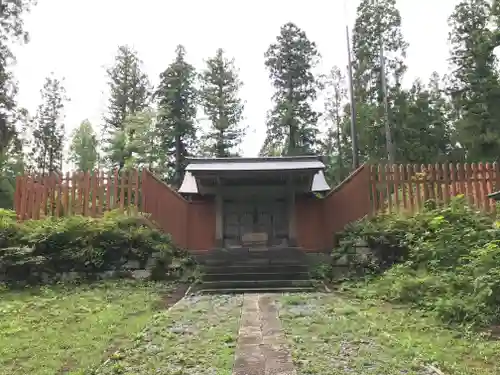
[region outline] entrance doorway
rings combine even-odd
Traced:
[[[242,235],[253,233],[266,233],[268,239],[267,246],[287,245],[289,236],[289,229],[287,210],[287,203],[285,199],[252,199],[248,200],[223,200],[223,234],[225,247],[242,247]]]

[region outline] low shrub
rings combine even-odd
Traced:
[[[188,254],[173,245],[170,237],[145,225],[144,217],[140,215],[128,215],[117,212],[108,213],[101,218],[93,218],[78,216],[27,221],[18,224],[10,211],[0,211],[0,273],[7,282],[18,282],[39,283],[56,280],[64,273],[75,273],[88,279],[96,278],[97,274],[107,271],[125,271],[131,261],[139,266],[134,268],[150,269],[154,278],[175,278],[183,276],[186,270],[193,267],[194,263]]]
[[[433,313],[446,322],[461,323],[476,326],[495,324],[500,323],[500,224],[492,218],[470,208],[462,197],[453,199],[448,207],[437,207],[430,205],[423,211],[412,216],[396,215],[388,215],[361,221],[347,228],[342,234],[343,243],[333,253],[334,258],[347,253],[354,254],[351,250],[357,242],[364,241],[372,251],[368,256],[353,255],[351,267],[355,269],[366,268],[371,275],[370,281],[358,292],[380,297],[392,302],[408,303]]]

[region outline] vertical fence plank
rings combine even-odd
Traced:
[[[494,162],[493,165],[493,189],[495,191],[499,191],[500,189],[500,163],[496,162]]]
[[[83,196],[82,203],[82,213],[83,217],[88,215],[89,201],[89,188],[90,180],[89,171],[84,171],[83,174],[82,187],[81,191]]]
[[[473,205],[474,203],[473,188],[472,173],[472,169],[470,164],[466,163],[464,165],[464,179],[466,187],[466,194],[469,204]]]
[[[420,167],[420,179],[419,179],[422,186],[422,204],[424,205],[427,200],[429,199],[428,182],[428,172],[427,167],[423,164],[421,164]]]
[[[408,209],[407,194],[407,188],[405,170],[405,166],[401,163],[398,167],[398,171],[399,179],[401,186],[401,191],[402,205],[403,211],[407,211]]]
[[[487,195],[492,193],[493,191],[493,180],[494,168],[492,164],[491,163],[487,163],[485,164],[486,186],[486,191]],[[489,198],[487,198],[490,211],[490,213],[495,214],[496,214],[496,206],[495,201]]]
[[[103,213],[105,209],[104,207],[105,201],[105,176],[104,171],[100,171],[99,174],[99,192],[98,211],[97,213],[99,217],[102,216]]]
[[[35,178],[36,184],[34,185],[33,194],[33,200],[32,215],[32,219],[36,220],[40,219],[41,201],[41,189],[39,188],[40,184],[40,179],[41,178],[37,177]]]
[[[448,165],[449,171],[449,181],[451,194],[452,196],[456,196],[457,194],[456,175],[456,171],[455,166],[453,163],[449,163]]]
[[[140,200],[139,202],[140,194],[140,187],[139,174],[139,170],[137,169],[135,170],[134,187],[134,204],[136,212],[137,213],[141,212],[140,207]]]
[[[118,169],[115,169],[114,171],[113,186],[113,209],[117,209],[118,208],[119,200],[118,194],[119,190],[119,178]]]
[[[112,193],[113,173],[114,172],[110,171],[107,176],[106,185],[106,210],[110,211],[111,209],[112,211],[112,205],[111,201]]]
[[[33,213],[34,207],[36,185],[36,180],[31,179],[30,183],[29,196],[28,218],[29,219],[33,219],[33,217],[34,211]]]
[[[99,171],[95,169],[92,173],[91,180],[91,198],[92,202],[91,211],[91,216],[96,218],[97,214],[97,204],[98,200],[99,184]]]
[[[478,167],[476,163],[472,163],[471,166],[471,177],[472,183],[473,199],[474,203],[473,204],[476,208],[480,208],[482,203],[481,200],[479,189],[479,184]]]
[[[416,210],[421,210],[422,208],[422,200],[421,181],[422,177],[421,175],[419,166],[415,164],[414,166],[413,164],[413,175],[415,187],[415,191],[416,205],[415,203]]]
[[[130,171],[126,171],[127,179],[126,183],[127,185],[127,202],[126,200],[127,208],[127,212],[129,212],[129,214],[132,207],[131,207],[133,203],[132,200],[132,189],[133,173],[133,169],[128,170]]]
[[[395,208],[396,212],[400,212],[401,210],[401,198],[403,198],[399,195],[401,194],[399,186],[400,186],[400,173],[399,166],[397,165],[392,165],[391,167],[391,171],[393,178],[394,193],[395,203]]]
[[[71,199],[70,209],[71,215],[75,215],[76,211],[76,202],[77,180],[77,176],[76,172],[73,172],[71,176],[71,195],[70,199]]]
[[[487,171],[485,166],[483,163],[479,163],[478,166],[479,190],[481,198],[483,210],[488,213],[490,212],[490,207],[487,189]]]
[[[126,176],[126,172],[124,171],[123,170],[121,174],[120,185],[120,199],[119,206],[121,211],[124,211],[125,203],[125,196]]]
[[[69,172],[66,172],[65,176],[62,183],[62,216],[68,216],[69,214],[68,210],[69,204],[69,184],[70,176]]]
[[[54,173],[54,193],[55,199],[54,210],[54,214],[52,214],[56,217],[59,217],[61,213],[61,175],[57,173]]]
[[[436,201],[436,197],[435,182],[436,181],[435,174],[434,166],[432,164],[428,164],[426,167],[426,177],[427,195],[427,199],[433,200]]]
[[[83,216],[84,215],[84,211],[85,203],[84,205],[85,199],[85,173],[81,171],[81,172],[78,173],[78,214]]]
[[[148,212],[146,208],[146,197],[144,193],[146,191],[147,187],[147,178],[148,180],[147,171],[145,167],[142,171],[141,186],[141,210],[144,212]]]
[[[457,181],[458,193],[462,195],[466,196],[466,185],[465,180],[466,176],[465,171],[465,165],[463,164],[457,164]]]
[[[14,209],[17,215],[19,215],[20,211],[21,194],[22,184],[22,176],[18,175],[15,179],[15,185],[14,204]]]
[[[388,206],[387,207],[389,213],[392,213],[393,209],[392,188],[392,182],[391,184],[392,177],[390,173],[390,166],[386,164],[384,167],[385,187],[385,188],[387,199]]]
[[[434,166],[434,173],[435,179],[434,183],[436,192],[436,198],[438,202],[439,206],[444,204],[444,192],[443,194],[444,188],[444,183],[443,166],[440,164],[436,163]]]
[[[442,188],[443,202],[446,206],[450,201],[450,164],[448,163],[444,163],[441,165],[442,183]]]
[[[378,198],[378,210],[383,212],[384,208],[384,185],[385,181],[384,180],[383,169],[381,165],[378,165],[377,171],[378,177],[378,185],[377,187],[379,200]]]
[[[20,187],[19,204],[20,210],[19,208],[18,216],[18,220],[24,220],[25,216],[26,204],[26,189],[27,177],[28,176],[24,175],[20,178],[21,182]]]
[[[406,165],[406,183],[408,194],[408,200],[410,213],[415,211],[415,201],[414,196],[413,183],[414,175],[412,166],[410,164]]]
[[[24,204],[24,215],[23,219],[29,219],[29,215],[30,197],[31,181],[31,177],[27,177],[25,185]]]

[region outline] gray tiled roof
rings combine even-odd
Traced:
[[[309,169],[316,170],[320,170],[325,168],[325,166],[318,157],[312,156],[306,156],[304,157],[279,157],[257,158],[224,158],[202,159],[188,159],[187,171],[269,171],[292,170],[305,170]]]

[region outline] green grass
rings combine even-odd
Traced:
[[[242,300],[242,296],[197,296],[184,299],[168,312],[158,313],[136,339],[134,345],[123,347],[114,354],[111,359],[95,370],[94,374],[101,375],[121,374],[134,375],[164,374],[175,375],[230,375],[232,371],[233,360],[237,339]]]
[[[103,361],[109,353],[118,345],[130,342],[152,317],[157,309],[161,309],[161,297],[168,291],[169,287],[161,284],[144,284],[123,281],[100,283],[90,286],[61,286],[0,292],[0,375],[33,375],[80,374],[85,369]]]
[[[328,294],[298,294],[284,296],[279,299],[282,324],[291,347],[294,360],[299,375],[327,374],[331,375],[348,373],[360,375],[373,374],[399,375],[404,374],[431,374],[422,368],[428,364],[433,364],[446,374],[461,375],[491,375],[500,373],[500,341],[488,341],[479,335],[462,333],[444,327],[434,320],[404,308],[392,307],[377,301],[362,301],[343,296]]]

